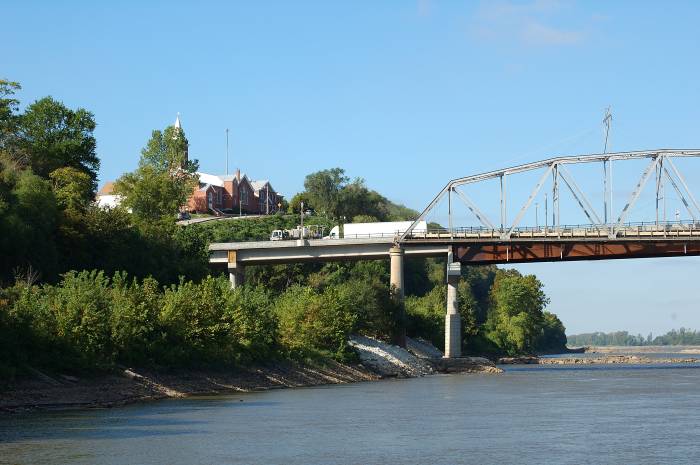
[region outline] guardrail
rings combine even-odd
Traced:
[[[614,225],[582,224],[569,224],[571,225],[549,226],[533,226],[515,228],[510,234],[510,238],[551,237],[569,236],[578,237],[608,237]],[[679,221],[659,223],[653,222],[633,222],[625,223],[617,230],[617,237],[641,237],[654,235],[677,236],[685,235],[692,236],[696,235],[700,236],[700,223],[687,220],[679,220]],[[430,228],[426,231],[414,232],[404,239],[464,238],[500,238],[505,231],[500,229],[493,229],[482,227],[456,227],[451,230],[447,228]]]
[[[582,224],[565,224],[558,227],[552,226],[526,226],[515,228],[511,233],[511,239],[539,237],[608,237],[610,232],[614,225]],[[700,222],[695,222],[691,220],[680,220],[671,222],[632,222],[624,223],[617,233],[617,237],[641,237],[648,236],[654,233],[669,236],[700,236]],[[468,227],[456,227],[451,230],[447,228],[433,227],[426,230],[413,231],[405,240],[464,238],[500,239],[505,230],[470,226]],[[335,239],[398,239],[405,231],[398,230],[392,233],[345,234],[343,238],[332,238]],[[252,242],[266,240],[261,238],[250,241],[240,241],[243,242]],[[320,237],[308,237],[304,239],[323,239]]]

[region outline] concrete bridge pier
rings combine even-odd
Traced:
[[[396,343],[402,347],[406,347],[405,313],[404,304],[404,249],[396,245],[391,247],[389,252],[390,260],[390,283],[392,295],[399,307],[396,317],[398,322],[398,331],[396,337]]]
[[[459,313],[458,304],[457,286],[461,277],[461,264],[458,262],[453,262],[453,256],[451,251],[448,252],[447,269],[447,309],[445,321],[445,345],[444,358],[456,358],[461,356],[461,318]]]
[[[232,289],[242,285],[244,281],[245,274],[243,265],[237,263],[237,267],[228,267],[229,279]]]

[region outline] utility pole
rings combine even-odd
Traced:
[[[228,175],[229,169],[229,131],[228,127],[225,131],[226,135],[226,169],[225,174]]]
[[[300,236],[303,240],[304,236],[304,223],[303,225],[304,219],[304,203],[302,200],[300,203]]]
[[[544,225],[545,227],[545,231],[547,231],[548,227],[548,194],[546,191],[544,194],[544,215],[545,221]]]
[[[535,202],[535,209],[536,225],[536,229],[539,230],[538,212],[539,203],[537,202]]]

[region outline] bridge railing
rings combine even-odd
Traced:
[[[526,226],[515,228],[511,233],[512,238],[531,236],[535,234],[550,236],[575,234],[582,236],[594,234],[598,236],[609,234],[614,225],[585,224],[568,224],[556,226]],[[618,237],[640,236],[646,233],[670,233],[687,232],[691,234],[696,233],[700,235],[700,222],[695,222],[691,220],[677,220],[679,221],[655,222],[630,222],[624,223],[617,233]],[[468,227],[455,227],[451,229],[442,227],[431,227],[426,230],[412,232],[404,239],[423,239],[457,237],[498,238],[504,233],[504,229],[495,229],[478,226],[470,226]]]

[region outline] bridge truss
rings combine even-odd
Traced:
[[[544,240],[555,237],[559,240],[568,233],[573,237],[605,239],[632,238],[641,239],[648,234],[653,239],[656,233],[662,232],[664,237],[674,232],[660,215],[660,205],[665,185],[671,185],[691,220],[686,226],[679,222],[675,229],[677,235],[700,236],[700,205],[691,190],[685,177],[674,162],[676,158],[700,157],[700,150],[684,150],[660,149],[655,150],[572,156],[563,156],[451,180],[435,197],[415,221],[398,239],[398,243],[434,238],[455,240],[473,238],[482,239],[489,237],[491,241],[510,242],[526,238]],[[612,161],[648,160],[627,201],[619,212],[612,212],[612,184],[611,179]],[[581,189],[568,168],[569,166],[601,162],[604,205],[602,215],[595,209],[585,192]],[[496,224],[460,187],[497,179],[500,184],[500,221]],[[509,180],[515,175],[538,170],[545,170],[511,222],[507,222],[508,188]],[[551,176],[552,227],[546,226],[542,229],[520,228],[521,222]],[[653,177],[655,179],[656,219],[655,223],[630,225],[627,221],[644,188]],[[572,229],[560,224],[560,196],[562,187],[568,191],[591,224]],[[414,228],[430,214],[446,197],[448,208],[448,228],[434,233],[414,233]],[[462,204],[481,225],[477,228],[454,228],[455,207]]]

